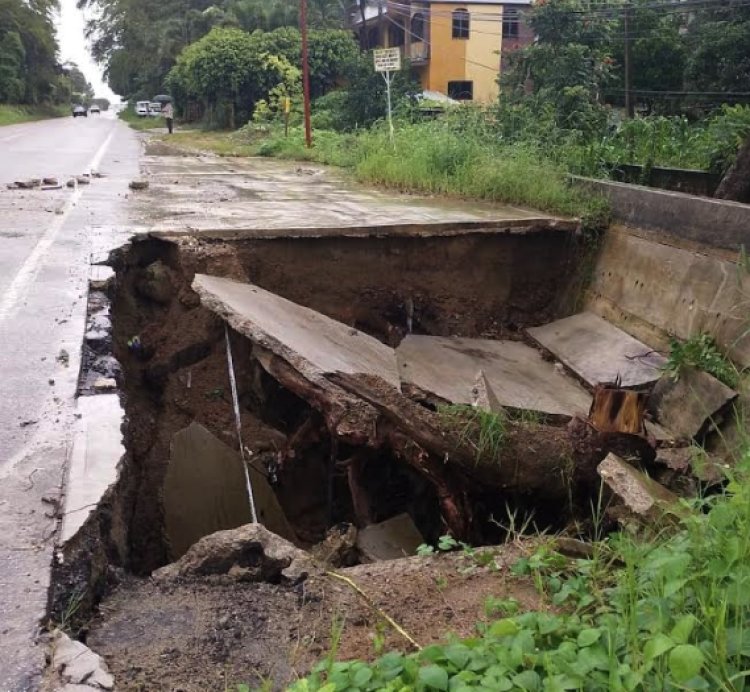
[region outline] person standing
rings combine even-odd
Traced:
[[[173,134],[173,124],[174,114],[173,107],[171,102],[167,102],[162,109],[162,113],[165,118],[169,134]]]

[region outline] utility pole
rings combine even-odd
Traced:
[[[626,117],[632,119],[634,116],[634,106],[632,90],[632,62],[631,51],[630,28],[631,5],[628,2],[625,8],[623,17],[624,31],[624,69],[625,103]]]
[[[311,115],[310,100],[310,85],[309,62],[308,37],[307,6],[307,0],[300,0],[300,26],[302,41],[302,65],[303,87],[304,111],[305,141],[308,148],[312,147]]]

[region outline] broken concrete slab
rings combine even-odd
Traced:
[[[172,439],[171,456],[164,484],[164,501],[165,523],[172,559],[179,559],[200,539],[221,530],[228,530],[250,523],[252,519],[240,454],[225,444],[204,427],[194,422],[188,427],[176,433]],[[296,539],[294,531],[288,521],[265,475],[251,465],[250,478],[259,521],[269,530],[291,541]]]
[[[738,396],[736,392],[709,374],[694,368],[683,368],[676,379],[670,375],[663,375],[656,384],[649,400],[649,408],[660,423],[671,431],[680,439],[690,439],[698,437],[708,431],[712,426],[717,416]]]
[[[338,372],[376,375],[395,387],[400,389],[400,380],[394,351],[373,337],[308,308],[292,302],[257,286],[222,278],[197,274],[193,282],[193,288],[198,294],[203,305],[228,321],[232,327],[255,343],[281,357],[308,379],[317,380],[324,374]]]
[[[408,335],[396,351],[402,381],[453,403],[473,404],[478,397],[474,392],[480,372],[499,406],[538,411],[547,414],[570,416],[577,414],[586,415],[591,403],[591,397],[579,384],[543,359],[540,353],[522,342]]]
[[[262,581],[274,583],[281,581],[297,583],[315,571],[310,555],[267,529],[260,524],[251,523],[232,530],[220,531],[204,537],[195,544],[177,561],[154,572],[152,577],[162,582],[180,578],[220,576],[224,575],[242,581]]]
[[[648,346],[591,312],[584,312],[541,326],[528,329],[528,334],[591,387],[618,382],[623,387],[638,387],[658,381],[667,360]]]
[[[377,524],[372,524],[359,531],[356,544],[361,553],[364,560],[370,562],[398,559],[415,555],[418,547],[424,543],[424,539],[408,513],[402,513]]]
[[[76,409],[80,417],[77,422],[69,464],[60,541],[64,545],[74,536],[93,511],[109,487],[117,480],[119,462],[125,452],[122,442],[121,429],[123,414],[118,395],[113,393],[77,398]]]
[[[53,645],[52,668],[64,683],[83,686],[87,689],[99,689],[110,690],[114,688],[114,680],[104,660],[82,643],[71,639],[64,633],[58,630],[53,634]]]
[[[502,411],[502,407],[494,391],[483,370],[480,370],[478,374],[472,390],[472,405],[483,409],[487,411],[497,413]]]
[[[615,502],[606,511],[621,524],[627,524],[634,520],[643,524],[658,523],[667,515],[679,513],[679,498],[664,487],[611,452],[597,467],[598,473],[615,498]]]

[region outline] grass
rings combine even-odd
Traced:
[[[395,144],[391,146],[386,129],[380,127],[357,133],[340,133],[322,130],[314,132],[314,148],[306,149],[301,128],[293,127],[287,138],[278,127],[249,125],[233,133],[192,131],[175,133],[169,142],[193,151],[210,151],[223,156],[261,156],[334,165],[350,170],[359,181],[405,191],[444,195],[524,206],[550,213],[583,218],[585,228],[600,228],[607,224],[608,208],[604,200],[570,185],[565,170],[544,156],[539,149],[518,145],[503,145],[480,136],[458,131],[438,121],[414,124],[403,123],[397,128]]]
[[[32,106],[22,105],[0,104],[0,126],[4,126],[45,119],[58,117],[62,117],[70,115],[70,109],[66,106]]]
[[[476,635],[462,641],[454,637],[413,654],[389,652],[370,664],[360,661],[331,663],[330,657],[290,688],[293,692],[361,690],[592,690],[718,690],[736,692],[750,687],[750,444],[748,440],[723,493],[692,502],[676,525],[650,538],[626,533],[615,534],[594,544],[592,559],[570,560],[555,552],[553,542],[537,541],[537,547],[515,563],[511,571],[518,576],[530,576],[549,606],[543,611],[522,613],[518,603],[507,600],[488,602],[486,611],[505,616],[487,624],[477,623]]]
[[[130,108],[119,111],[118,117],[129,125],[132,129],[140,131],[146,131],[156,129],[162,129],[166,132],[166,127],[165,120],[160,117],[147,116],[143,117],[139,116]]]
[[[674,338],[670,342],[670,351],[665,369],[673,379],[677,380],[684,369],[689,367],[696,368],[710,374],[729,387],[737,389],[740,383],[741,374],[731,361],[721,352],[712,336],[706,333],[699,333],[684,342]]]
[[[484,459],[498,460],[507,433],[507,424],[505,415],[491,412],[479,407],[457,404],[441,405],[437,410],[444,425],[458,436],[460,442],[471,447],[475,450],[477,462]]]

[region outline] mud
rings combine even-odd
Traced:
[[[258,688],[265,682],[276,690],[305,673],[331,648],[331,635],[337,625],[343,627],[338,657],[372,660],[382,650],[412,651],[412,646],[398,635],[347,585],[320,575],[294,588],[223,581],[191,580],[165,585],[130,577],[102,607],[99,616],[92,621],[86,643],[106,659],[120,690],[183,690],[190,692],[231,689],[241,682]],[[475,634],[476,623],[487,621],[486,598],[516,598],[524,609],[538,609],[544,605],[529,579],[512,577],[507,570],[522,550],[510,545],[497,553],[493,568],[477,566],[471,559],[458,555],[400,560],[342,570],[371,598],[376,607],[392,617],[422,646],[440,640],[448,633],[463,637]]]

